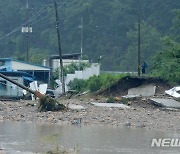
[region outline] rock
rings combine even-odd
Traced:
[[[103,119],[101,120],[99,121],[101,122],[105,122],[105,120]]]
[[[133,103],[130,101],[126,104],[129,106]]]
[[[70,123],[73,124],[77,124],[77,125],[81,124],[82,120],[82,118],[78,118],[74,120]]]
[[[141,128],[147,127],[144,125],[146,124],[137,124],[136,127]]]
[[[124,124],[124,126],[128,126],[128,127],[132,125],[130,124],[132,123],[128,122]]]
[[[114,97],[115,101],[120,101],[121,99],[121,97],[115,97],[115,99]]]
[[[77,105],[71,104],[67,106],[69,107],[68,108],[72,110],[85,110],[85,107],[81,106],[82,105]]]

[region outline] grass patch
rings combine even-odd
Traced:
[[[75,90],[79,92],[84,92],[82,91],[90,90],[91,92],[95,92],[101,89],[108,89],[109,87],[120,79],[126,76],[128,76],[128,74],[102,74],[98,76],[93,76],[91,77],[87,80],[78,79],[74,79],[74,80],[70,82],[68,86],[71,88],[69,89]]]

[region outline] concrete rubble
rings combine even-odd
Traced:
[[[112,107],[126,109],[131,108],[128,106],[123,104],[113,103],[100,103],[92,102],[91,104],[95,105],[93,106],[102,107],[107,107],[111,108]]]
[[[158,98],[152,98],[149,100],[151,100],[153,104],[167,108],[173,108],[180,109],[180,102],[176,101],[172,99],[168,99]]]
[[[156,95],[155,94],[156,86],[149,84],[151,85],[142,85],[138,87],[129,89],[128,91],[128,95],[124,96],[121,97],[128,98],[143,97],[148,97]]]
[[[180,98],[180,93],[177,92],[180,92],[180,86],[177,87],[175,87],[169,90],[166,90],[165,93],[171,96],[176,98]]]
[[[81,105],[79,105],[69,104],[68,107],[68,109],[75,110],[85,110],[85,107]]]

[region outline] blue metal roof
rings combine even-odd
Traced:
[[[51,69],[50,67],[44,66],[37,64],[35,64],[28,62],[17,60],[10,58],[0,58],[0,62],[1,60],[6,61],[14,61],[26,64],[28,64],[40,67]]]
[[[25,77],[29,77],[34,79],[35,77],[25,72],[19,71],[0,71],[1,74],[8,76],[16,76]]]
[[[0,60],[9,61],[13,60],[10,58],[0,58]]]

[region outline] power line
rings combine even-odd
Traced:
[[[51,13],[49,13],[40,19],[31,24],[32,25],[33,25],[47,17],[54,14],[53,10],[52,9]],[[58,10],[64,5],[61,5],[62,6],[56,9]]]
[[[30,24],[33,25],[40,21],[41,21],[47,17],[53,14],[54,12],[52,10],[52,12],[44,16],[38,20],[37,20],[34,22]]]
[[[29,20],[25,22],[18,27],[16,28],[12,31],[4,36],[0,38],[0,42],[3,38],[4,39],[17,31],[24,25],[28,23],[30,19],[31,20],[31,18],[30,18]],[[34,19],[34,16],[33,17]]]
[[[44,6],[42,9],[38,11],[34,16],[28,19],[29,20],[25,22],[18,27],[16,28],[12,31],[0,38],[0,42],[3,38],[4,39],[11,35],[20,29],[21,29],[21,27],[25,25],[30,21],[32,22],[36,17],[40,15],[40,12],[41,12],[42,13],[45,11],[42,12],[41,11],[43,10],[43,8],[45,8]],[[34,25],[37,21],[34,23],[33,23]],[[40,21],[40,20],[39,19],[39,21]]]
[[[35,15],[31,17],[28,21],[29,22],[33,21],[33,20],[46,11],[46,7],[43,7],[42,9],[38,11]]]

